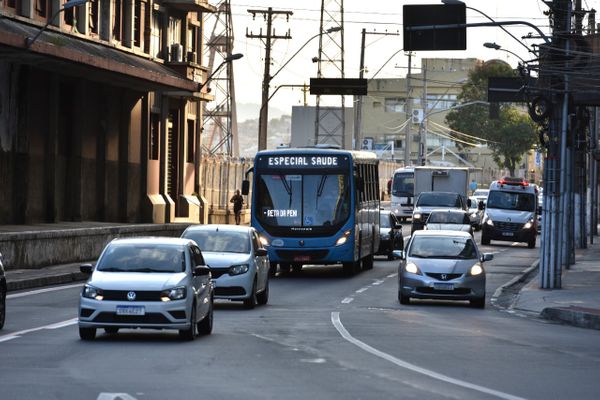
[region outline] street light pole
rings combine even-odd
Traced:
[[[265,150],[267,143],[268,110],[268,103],[271,97],[269,94],[269,85],[273,78],[286,67],[291,60],[312,40],[324,34],[327,34],[339,31],[343,28],[339,27],[332,27],[309,38],[273,75],[270,75],[268,67],[266,65],[263,86],[261,107],[259,115],[259,127],[258,150]],[[265,63],[269,66],[270,51],[266,58]]]
[[[492,49],[506,52],[510,54],[511,54],[519,59],[525,64],[526,62],[524,59],[517,54],[509,50],[505,49],[502,48],[502,46],[494,42],[485,42],[483,45],[484,47]]]

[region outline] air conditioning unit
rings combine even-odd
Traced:
[[[418,124],[422,123],[423,119],[423,109],[413,109],[412,112],[411,117],[413,125],[414,124]]]
[[[170,45],[170,53],[171,57],[170,58],[171,62],[182,62],[183,60],[183,46],[178,43],[174,43]]]

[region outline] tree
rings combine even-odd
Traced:
[[[446,117],[446,122],[451,129],[488,140],[488,147],[492,150],[495,163],[501,168],[507,168],[513,176],[518,165],[526,152],[532,148],[537,139],[536,126],[525,111],[517,107],[512,103],[502,103],[499,107],[498,119],[490,119],[490,105],[476,104],[458,108],[449,112]],[[469,79],[463,84],[461,92],[458,96],[459,103],[481,100],[486,101],[487,97],[488,77],[513,77],[517,74],[509,65],[501,61],[490,61],[481,64],[469,73]],[[460,147],[460,142],[456,145]]]

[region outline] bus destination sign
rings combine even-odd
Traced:
[[[277,168],[344,168],[348,166],[348,157],[335,155],[291,155],[271,155],[259,157],[259,167],[268,169]]]

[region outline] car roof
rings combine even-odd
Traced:
[[[198,231],[212,231],[219,232],[217,231],[236,232],[243,232],[247,233],[253,230],[253,228],[249,226],[241,225],[217,224],[200,224],[196,225],[192,225],[187,228],[185,232]]]
[[[181,246],[186,245],[194,242],[189,239],[174,237],[132,237],[130,238],[116,238],[109,243],[114,244],[123,245],[132,244],[132,245],[139,244],[164,245],[177,245]]]
[[[418,230],[413,233],[413,237],[422,236],[434,236],[453,237],[457,237],[472,238],[471,234],[467,232],[462,231],[448,230]]]

